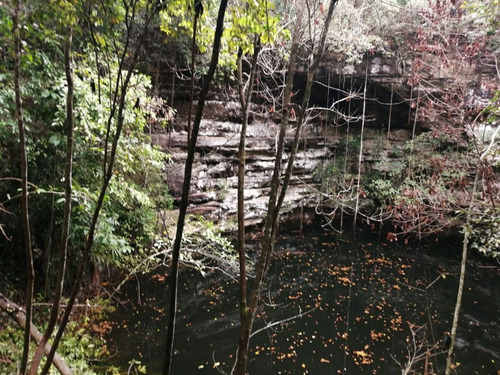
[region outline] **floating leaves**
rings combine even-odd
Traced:
[[[256,314],[254,331],[270,326],[252,337],[250,344],[249,373],[268,373],[271,367],[276,374],[334,374],[357,373],[375,374],[394,373],[395,359],[405,362],[409,321],[424,327],[430,318],[435,325],[442,317],[436,309],[433,300],[429,298],[429,311],[426,310],[425,287],[431,285],[434,290],[445,280],[442,276],[432,285],[432,281],[445,272],[438,264],[431,269],[421,266],[414,257],[401,252],[393,253],[388,249],[395,244],[385,247],[372,243],[346,243],[318,238],[299,240],[292,237],[279,241],[274,258],[270,266],[267,284],[263,286],[260,307]],[[179,291],[178,350],[176,361],[186,373],[211,374],[216,369],[220,372],[230,372],[234,359],[239,324],[238,285],[233,280],[222,278],[202,278],[194,274],[183,274],[184,280]],[[162,318],[162,309],[149,307],[155,316],[140,322],[130,323],[127,331],[144,333],[147,326]],[[161,273],[151,276],[155,289],[165,276]],[[150,334],[145,334],[146,342]]]
[[[357,351],[353,351],[354,356],[355,354],[354,361],[357,365],[368,365],[373,363],[373,354],[367,352],[363,350],[359,350]]]

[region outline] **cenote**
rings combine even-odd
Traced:
[[[460,269],[461,242],[387,243],[371,232],[360,233],[357,239],[342,238],[329,232],[309,231],[304,237],[291,234],[279,238],[253,331],[272,325],[256,333],[251,339],[248,372],[254,374],[400,374],[413,356],[415,360],[412,369],[422,374],[444,373],[446,358],[441,343],[443,335],[451,329]],[[239,319],[237,282],[218,271],[204,276],[194,270],[183,270],[180,275],[179,308],[175,342],[176,352],[173,363],[173,374],[205,374],[230,373],[235,357]],[[107,361],[127,371],[132,360],[137,360],[146,366],[147,374],[159,374],[162,370],[165,345],[166,309],[168,295],[166,269],[158,269],[127,284],[121,297],[125,302],[110,317],[114,327],[108,338],[116,353]],[[497,267],[471,255],[467,265],[467,274],[458,333],[455,362],[457,374],[497,374],[500,369],[500,304]]]

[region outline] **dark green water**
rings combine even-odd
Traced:
[[[303,238],[291,236],[280,238],[276,248],[276,255],[270,269],[269,280],[263,292],[263,301],[254,328],[258,329],[270,323],[289,318],[299,314],[303,315],[259,333],[251,339],[249,374],[402,374],[401,369],[420,344],[427,345],[416,351],[423,359],[413,367],[423,373],[426,349],[436,344],[451,327],[458,284],[461,244],[434,243],[420,246],[379,242],[376,236],[368,233],[357,240],[344,241],[329,233],[311,233]],[[179,306],[173,367],[174,374],[207,374],[230,373],[236,349],[238,329],[237,283],[218,272],[203,277],[193,271],[184,271],[180,277]],[[455,361],[460,364],[455,371],[459,374],[498,374],[500,370],[500,278],[498,267],[471,256],[467,266],[467,276],[459,329]],[[127,370],[129,361],[134,358],[146,365],[148,375],[162,372],[166,325],[167,281],[148,275],[136,282],[129,283],[121,298],[132,302],[118,308],[111,318],[116,324],[109,339],[116,349],[116,354],[109,362]],[[438,354],[427,359],[428,372],[444,373],[445,354]],[[430,353],[437,353],[441,350],[434,347]],[[167,270],[155,270],[160,274]]]

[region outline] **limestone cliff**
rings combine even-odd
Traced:
[[[346,144],[359,142],[362,104],[361,94],[366,72],[368,84],[365,131],[363,135],[362,177],[374,171],[386,172],[403,151],[405,142],[414,136],[451,121],[444,113],[433,113],[429,111],[423,116],[425,102],[410,84],[415,61],[403,61],[394,57],[378,55],[370,56],[366,65],[353,66],[342,64],[334,54],[329,54],[319,68],[311,99],[311,106],[319,109],[311,111],[311,119],[304,129],[294,169],[294,174],[284,207],[285,213],[300,207],[315,208],[321,201],[319,185],[332,162],[345,156]],[[232,98],[225,98],[222,94],[213,93],[213,100],[207,103],[198,138],[190,199],[191,205],[190,212],[201,214],[217,222],[230,225],[234,220],[236,211],[237,151],[241,126],[239,104]],[[246,206],[247,225],[259,224],[262,220],[265,210],[273,164],[277,129],[276,113],[263,103],[256,103],[252,110],[252,118],[247,137]],[[481,64],[468,71],[471,75],[457,78],[456,74],[435,61],[437,68],[425,77],[428,85],[437,96],[459,88],[450,86],[467,81],[467,96],[471,109],[485,102],[491,95],[491,83],[495,73],[491,65]],[[187,121],[187,102],[177,101],[175,105],[177,116],[169,132],[160,132],[153,135],[153,142],[172,155],[173,162],[167,166],[167,179],[170,190],[175,198],[181,194],[187,143],[186,125]],[[346,169],[346,180],[352,183],[357,176],[354,172],[357,167],[358,150],[354,144],[349,151],[351,167]],[[300,100],[303,77],[299,72],[295,84],[296,100]],[[423,106],[419,113],[414,103]],[[292,120],[290,131],[291,138],[293,126]],[[331,107],[336,111],[325,111]]]

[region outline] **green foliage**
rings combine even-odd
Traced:
[[[169,1],[168,6],[160,12],[161,25],[160,26],[162,31],[168,35],[174,37],[178,37],[182,34],[191,35],[191,31],[194,23],[194,1],[173,0],[175,1]],[[207,14],[207,4],[204,4],[204,10]]]
[[[124,124],[123,133],[119,143],[112,178],[98,223],[93,261],[128,268],[139,260],[151,246],[156,235],[156,209],[171,205],[162,177],[163,167],[169,157],[151,145],[151,140],[145,134],[152,126],[163,127],[171,114],[159,98],[152,98],[149,78],[133,72],[129,88],[123,86],[127,72],[123,67],[133,67],[131,56],[140,52],[137,38],[146,13],[152,5],[150,1],[118,2],[106,0],[99,2],[50,1],[46,2],[35,0],[21,4],[20,29],[22,44],[20,69],[24,120],[26,128],[30,191],[29,213],[38,280],[42,278],[49,265],[54,269],[62,224],[63,197],[67,126],[66,113],[68,85],[62,51],[69,35],[73,36],[71,66],[74,71],[74,111],[75,116],[73,190],[74,203],[70,231],[69,265],[66,274],[71,280],[85,244],[98,195],[107,180],[105,176],[110,159],[111,143],[119,124]],[[18,202],[19,153],[14,111],[12,39],[10,22],[12,3],[7,1],[0,9],[0,150],[2,154],[0,193],[0,205],[11,212],[1,212],[0,222],[11,241],[1,236],[2,270],[13,274],[20,273],[23,244]],[[88,322],[79,322],[66,328],[65,339],[58,349],[77,374],[93,373],[88,367],[87,358],[96,358],[105,353],[96,351],[102,345],[87,332]],[[117,119],[119,98],[126,98],[123,118]]]
[[[315,172],[315,179],[321,180],[321,191],[327,194],[336,194],[338,189],[342,190],[345,188],[345,184],[351,174],[357,173],[357,164],[361,140],[359,136],[354,136],[350,135],[346,138],[343,138],[339,140],[336,150],[337,150],[335,158],[325,164],[318,167]]]
[[[14,107],[14,91],[9,88],[9,83],[13,80],[11,72],[0,72],[0,136],[6,137],[10,133],[16,132],[16,128],[13,123],[13,122],[8,120],[11,116],[12,110]]]
[[[129,369],[128,373],[130,373],[132,368],[136,369],[135,370],[135,373],[144,374],[146,374],[147,373],[145,365],[142,365],[140,361],[134,359],[129,361]]]
[[[343,168],[344,168],[344,158],[337,158],[333,161],[331,161],[321,166],[316,169],[315,174],[316,178],[321,181],[321,189],[323,193],[330,194],[334,193],[338,182],[342,181],[345,176]]]
[[[469,22],[475,25],[474,30],[475,32],[483,34],[489,37],[497,36],[496,47],[498,48],[498,31],[500,27],[500,21],[498,17],[500,13],[500,4],[497,0],[477,1],[473,0],[469,1],[465,0],[461,5],[461,8],[468,11]]]
[[[253,55],[255,37],[259,37],[262,44],[267,45],[271,45],[275,43],[278,38],[282,40],[290,37],[289,30],[280,29],[279,24],[279,19],[274,12],[274,3],[269,0],[256,0],[254,1],[242,1],[236,6],[231,7],[228,16],[228,26],[226,29],[226,35],[223,42],[228,53],[232,58],[233,64],[236,60],[236,56],[240,47],[244,55]]]
[[[353,7],[352,1],[345,0],[341,0],[337,6],[332,21],[328,38],[328,42],[332,51],[339,53],[348,64],[359,64],[367,51],[381,50],[383,30],[382,29],[385,17],[381,17],[381,13],[389,15],[395,10],[394,1],[388,1],[383,3],[370,1],[365,1],[361,6]],[[359,22],[362,18],[365,22]],[[380,34],[374,30],[380,31]]]
[[[347,149],[348,154],[357,156],[359,153],[359,151],[361,143],[361,137],[359,136],[350,135],[346,138],[344,138],[339,141],[339,150],[344,150],[346,147]]]
[[[500,258],[500,210],[496,209],[488,209],[483,212],[472,219],[471,226],[471,248],[476,250],[485,255],[496,258]]]
[[[182,244],[180,262],[187,266],[194,268],[204,275],[211,271],[218,270],[232,277],[237,277],[239,270],[238,259],[238,255],[232,243],[224,236],[219,228],[211,222],[200,216],[188,216],[185,226],[186,226],[185,233]],[[173,244],[172,240],[168,238],[163,238],[155,243],[155,248],[169,253]]]
[[[229,8],[225,20],[225,29],[222,40],[222,47],[219,59],[219,74],[220,78],[232,74],[236,69],[237,54],[240,47],[244,55],[252,55],[255,39],[257,35],[263,44],[274,44],[277,39],[286,40],[289,36],[289,30],[280,27],[279,17],[274,11],[274,4],[272,0],[239,0]],[[183,60],[188,61],[191,52],[189,47],[194,21],[194,8],[191,1],[176,0],[169,3],[168,7],[161,12],[161,30],[170,36],[177,38],[184,46],[180,48],[186,56]],[[204,11],[197,21],[198,28],[196,37],[197,47],[197,72],[202,73],[206,71],[213,40],[213,35],[217,14],[217,9],[212,2],[203,1]]]
[[[389,179],[374,179],[368,183],[367,189],[371,198],[375,200],[382,207],[386,207],[392,203],[395,200],[399,193],[399,189],[393,185],[393,181]]]
[[[97,335],[91,335],[88,330],[89,323],[88,318],[83,317],[81,321],[74,321],[69,324],[65,334],[58,349],[59,353],[75,374],[90,375],[95,375],[96,373],[90,364],[94,360],[110,355],[107,348],[105,340]],[[1,370],[3,374],[14,374],[18,373],[21,355],[23,348],[23,331],[10,319],[4,314],[0,312],[0,350]],[[53,365],[49,374],[59,374]],[[31,355],[33,355],[36,347],[34,343],[31,346]],[[108,373],[116,373],[115,369],[109,368]],[[42,331],[45,325],[40,325],[38,328]]]
[[[16,361],[21,358],[23,345],[23,332],[16,327],[12,326],[8,320],[6,320],[0,323],[1,328],[0,331],[0,356],[2,359],[2,371],[6,373],[13,374],[19,373],[19,363]],[[0,315],[1,318],[5,319],[6,316]]]
[[[160,29],[170,37],[175,39],[180,46],[179,48],[183,57],[184,62],[190,61],[192,32],[194,24],[195,11],[194,10],[194,0],[174,0],[168,2],[168,6],[160,12]],[[209,53],[211,50],[213,35],[215,28],[218,7],[215,3],[211,2],[202,1],[204,10],[202,15],[200,15],[197,21],[197,34],[196,38],[197,50],[197,66],[198,72],[203,72],[208,69]]]
[[[22,89],[24,117],[26,126],[31,195],[30,217],[33,227],[34,247],[44,250],[49,237],[58,238],[64,200],[60,200],[63,188],[64,157],[66,144],[66,80],[61,58],[61,44],[69,24],[73,23],[76,16],[82,16],[81,4],[61,2],[40,3],[36,1],[29,4],[25,10],[27,27],[23,29]],[[152,244],[156,235],[156,209],[170,207],[172,202],[163,179],[163,168],[169,157],[152,144],[146,133],[152,126],[160,127],[166,125],[173,113],[160,98],[150,96],[151,85],[148,77],[134,72],[126,99],[123,134],[118,147],[114,172],[99,222],[93,261],[127,267]],[[122,51],[120,22],[125,16],[123,5],[105,0],[101,6],[106,7],[105,13],[96,3],[89,6],[87,16],[93,20],[93,31],[83,32],[90,25],[84,22],[75,27],[74,50],[75,142],[73,176],[74,196],[70,246],[71,254],[80,254],[103,177],[103,159],[111,148],[105,137],[113,136],[116,126],[116,83],[118,71],[116,54]],[[16,177],[20,175],[17,147],[17,127],[14,122],[13,63],[10,54],[0,50],[0,149],[3,159],[0,171],[3,177]],[[7,219],[3,214],[0,220],[12,241],[5,243],[6,249],[12,248],[11,257],[22,257],[18,218],[17,183],[13,180],[0,181],[0,202],[15,215]],[[9,31],[0,37],[1,45],[10,46]],[[2,7],[0,14],[2,21],[11,18]],[[49,232],[51,212],[54,211],[54,230]],[[52,194],[56,200],[53,208],[47,194]],[[70,264],[76,265],[79,257],[71,256]],[[37,53],[31,56],[29,51],[37,49]],[[36,23],[27,22],[36,18]]]
[[[158,105],[158,100],[149,96],[150,82],[145,76],[135,74],[127,98],[126,110],[124,116],[124,133],[120,140],[116,158],[114,176],[111,181],[98,225],[93,255],[98,262],[112,264],[116,266],[127,265],[132,254],[142,253],[154,240],[156,233],[156,208],[171,206],[171,201],[162,178],[164,163],[168,160],[168,156],[152,145],[145,133],[150,121],[158,122],[163,119],[164,105]],[[75,79],[76,117],[76,135],[75,160],[80,161],[75,165],[74,188],[78,204],[74,210],[74,224],[73,231],[75,242],[84,240],[103,175],[102,162],[109,114],[111,110],[108,100],[99,101],[89,82],[99,78],[90,69],[84,67],[76,73],[84,77]],[[103,80],[101,87],[103,97],[109,97],[113,89]],[[117,67],[111,69],[111,76],[117,76]]]

